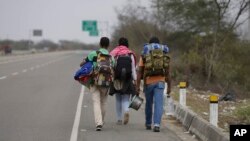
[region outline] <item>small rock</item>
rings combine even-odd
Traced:
[[[232,110],[235,110],[237,108],[234,106],[229,108]]]
[[[207,112],[203,112],[204,115],[208,115],[208,113]]]

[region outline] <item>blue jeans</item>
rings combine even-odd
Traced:
[[[122,120],[125,112],[129,112],[129,103],[130,95],[126,94],[120,95],[122,94],[118,94],[114,95],[116,96],[116,108],[117,120]]]
[[[152,122],[152,115],[153,117],[153,122],[154,126],[158,126],[159,127],[160,125],[163,112],[163,93],[165,86],[165,82],[159,82],[155,83],[146,85],[144,89],[146,101],[145,107],[146,125],[151,126]],[[154,104],[154,114],[152,110]]]

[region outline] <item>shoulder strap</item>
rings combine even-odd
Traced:
[[[98,50],[96,52],[97,55],[93,57],[93,62],[97,62],[97,59],[98,55],[102,52]]]
[[[97,56],[102,52],[98,50],[96,52]]]

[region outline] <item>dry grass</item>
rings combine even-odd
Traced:
[[[250,123],[250,100],[237,100],[236,102],[224,101],[219,102],[219,117],[218,126],[225,130],[225,131],[229,131],[229,125],[232,124],[245,124]],[[209,121],[209,96],[212,94],[216,94],[210,92],[198,91],[194,89],[187,89],[187,107],[199,115],[206,120]],[[171,94],[174,100],[179,101],[179,88],[175,87],[177,88],[174,88],[172,94]]]

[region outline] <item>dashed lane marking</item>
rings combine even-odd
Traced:
[[[17,72],[15,72],[11,74],[14,76],[20,74]]]
[[[36,70],[34,69],[38,69],[45,66],[50,64],[55,63],[66,58],[66,57],[70,57],[68,56],[58,59],[57,59],[53,61],[52,61],[39,65],[34,66],[28,69],[24,69],[20,72],[24,73],[30,70],[31,71]],[[1,75],[0,80],[6,79],[8,77],[6,76],[2,76]],[[15,72],[10,75],[15,76],[19,74],[19,72]]]
[[[0,80],[7,78],[7,76],[2,76],[1,78],[0,76]]]

